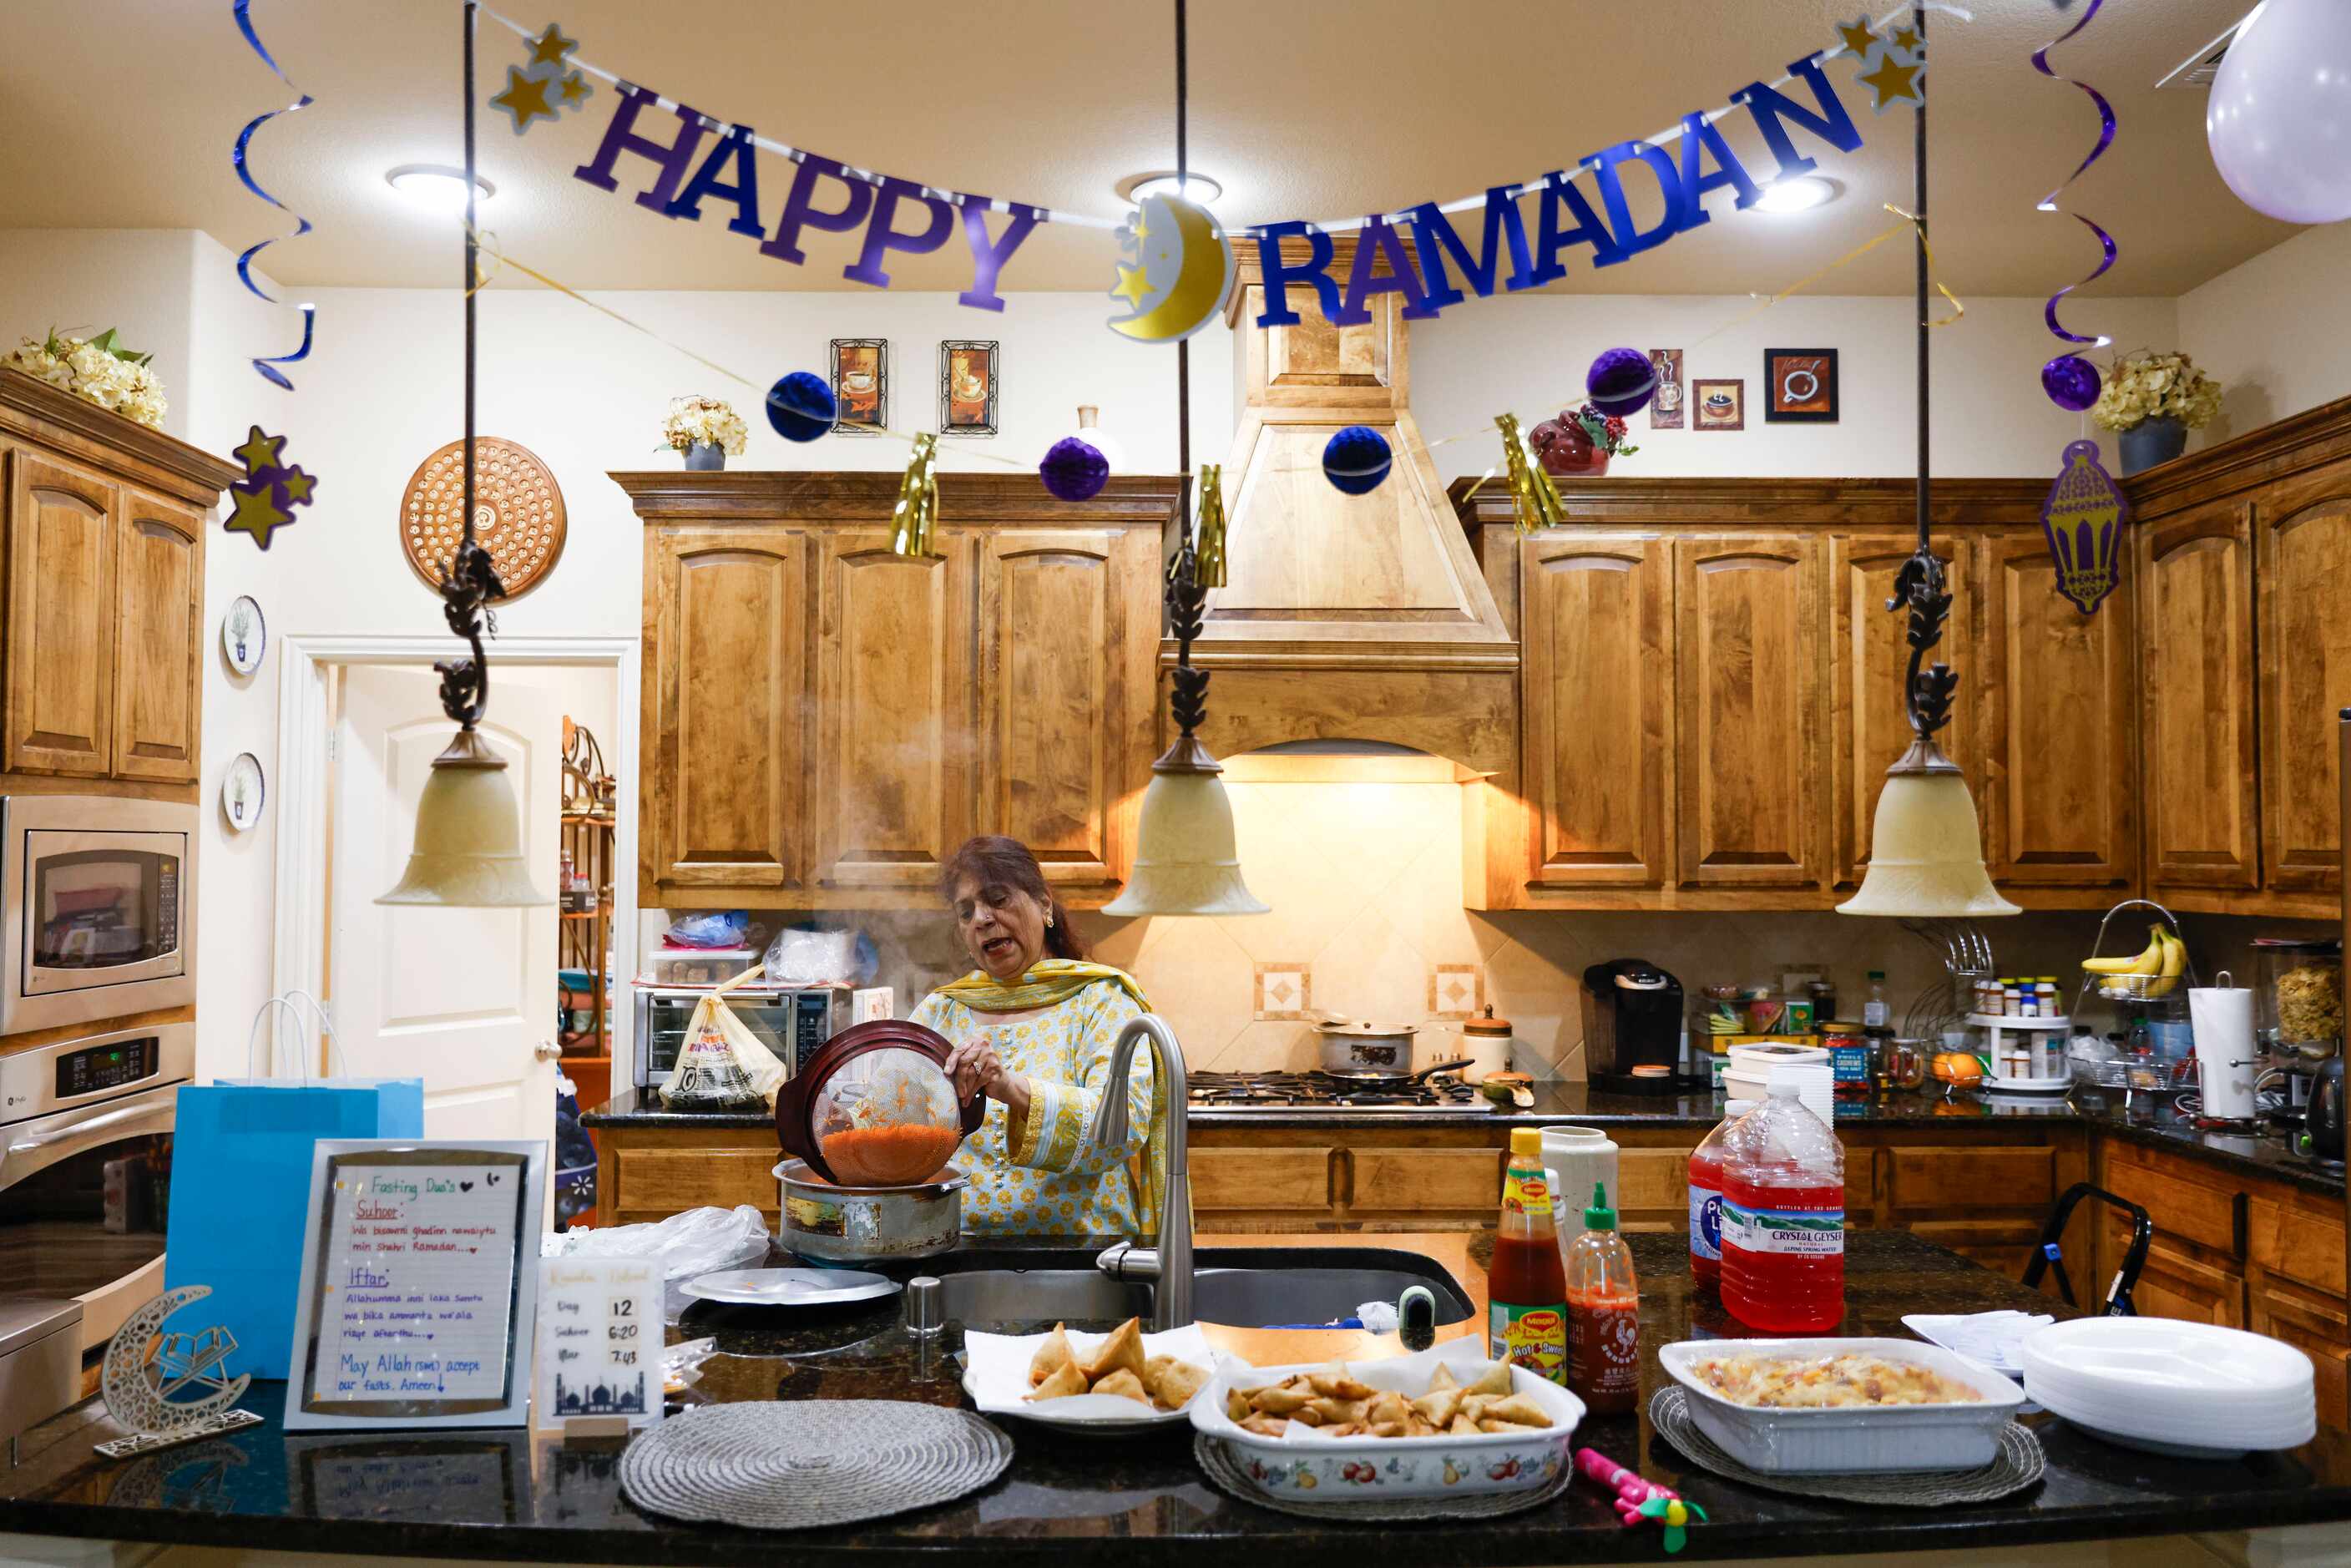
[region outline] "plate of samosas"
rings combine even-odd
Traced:
[[[1522,1367],[1484,1359],[1479,1341],[1462,1339],[1399,1359],[1268,1368],[1223,1366],[1190,1406],[1196,1429],[1228,1445],[1248,1479],[1271,1495],[1308,1495],[1325,1500],[1374,1491],[1393,1497],[1515,1490],[1550,1481],[1569,1461],[1573,1434],[1586,1410],[1575,1395]]]
[[[1162,1333],[1144,1333],[1136,1318],[1104,1334],[1069,1330],[1059,1324],[1048,1334],[1012,1336],[967,1332],[965,1387],[981,1412],[1017,1416],[1050,1425],[1100,1430],[1139,1430],[1182,1423],[1193,1401],[1209,1381],[1219,1361],[1196,1323]]]

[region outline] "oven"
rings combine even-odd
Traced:
[[[0,796],[0,1036],[192,1004],[194,998],[193,862],[199,808],[177,803],[77,795]]]
[[[162,1290],[177,1090],[192,1077],[194,1035],[193,1023],[171,1023],[50,1043],[0,1056],[0,1274],[11,1291],[82,1303],[81,1343],[85,1349],[102,1345],[131,1313]]]
[[[852,990],[844,986],[779,987],[754,981],[726,990],[725,1002],[793,1077],[833,1035],[852,1023]],[[639,1089],[653,1089],[669,1082],[697,1003],[716,986],[653,986],[640,982],[635,988],[634,1082]]]

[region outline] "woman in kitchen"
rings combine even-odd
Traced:
[[[1161,1140],[1168,1113],[1146,1051],[1137,1051],[1124,1084],[1108,1082],[1111,1051],[1123,1026],[1148,1009],[1138,982],[1121,969],[1086,961],[1081,938],[1028,847],[1006,836],[971,838],[946,862],[940,883],[961,944],[977,968],[925,997],[911,1016],[955,1043],[948,1065],[960,1099],[984,1094],[990,1103],[983,1127],[966,1141],[950,1163],[971,1181],[963,1203],[966,1229],[1020,1234],[1144,1235],[1157,1225],[1165,1173],[1144,1150]],[[1088,1135],[1104,1092],[1129,1094],[1128,1138],[1118,1145],[1097,1145]]]

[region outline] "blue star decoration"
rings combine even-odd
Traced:
[[[522,135],[538,119],[556,120],[559,110],[578,110],[593,92],[581,71],[569,66],[567,57],[579,47],[578,41],[563,34],[559,25],[551,23],[528,43],[529,60],[524,67],[507,66],[505,89],[489,99],[491,105],[508,114],[516,135]]]
[[[250,427],[247,441],[233,451],[246,468],[246,478],[228,486],[232,511],[224,525],[225,531],[247,533],[261,549],[267,550],[276,529],[295,522],[294,508],[312,504],[316,477],[297,465],[285,465],[280,459],[286,437],[266,435],[257,424]]]

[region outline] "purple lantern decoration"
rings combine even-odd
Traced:
[[[2043,503],[2041,514],[2055,568],[2057,592],[2088,616],[2118,584],[2121,530],[2129,515],[2126,499],[2102,466],[2096,442],[2082,439],[2064,447],[2061,472]]]
[[[1646,351],[1619,346],[1605,350],[1593,361],[1587,373],[1587,393],[1593,404],[1605,415],[1624,419],[1649,404],[1656,389],[1656,367]]]
[[[2045,392],[2056,405],[2070,412],[2085,412],[2096,402],[2102,388],[2102,378],[2095,366],[2079,355],[2068,354],[2053,358],[2043,365],[2042,380]]]
[[[1075,503],[1091,499],[1105,486],[1109,475],[1109,465],[1103,454],[1091,444],[1071,435],[1056,442],[1040,463],[1038,470],[1049,492],[1060,500]]]

